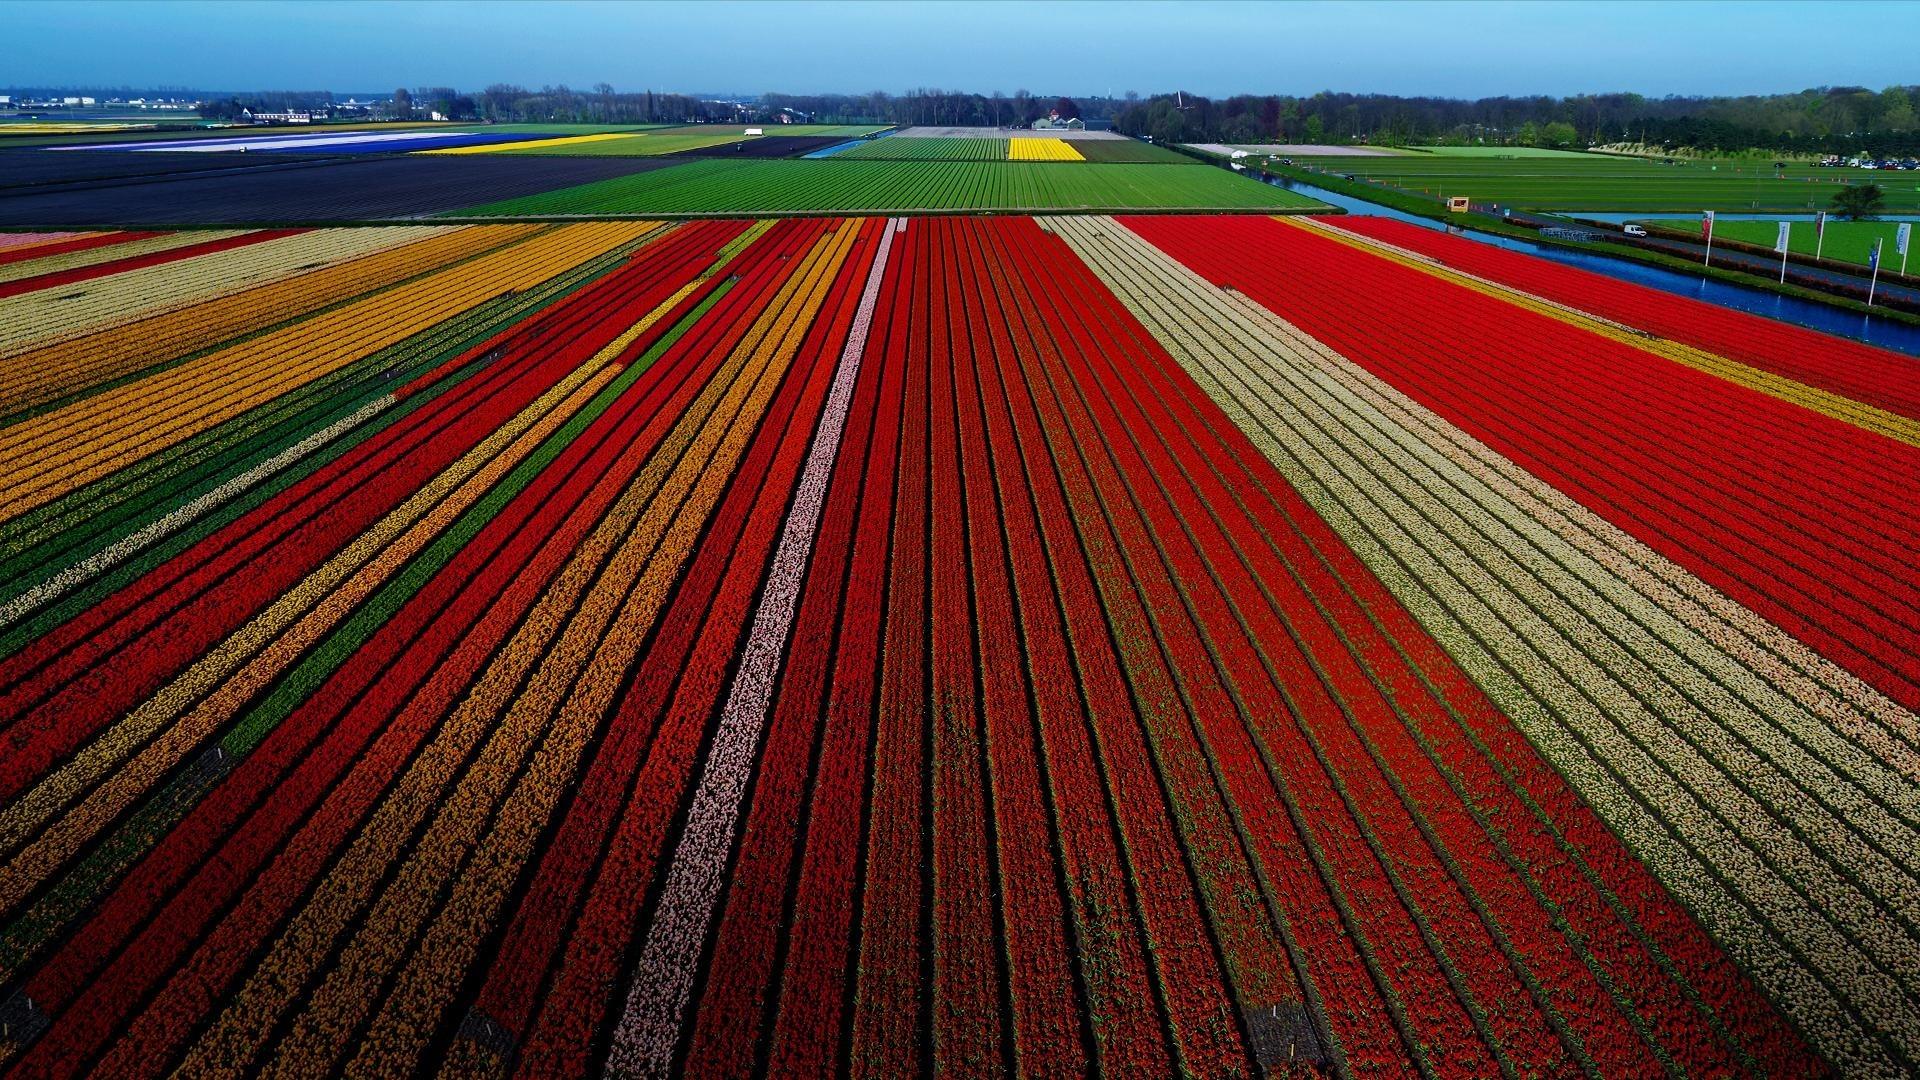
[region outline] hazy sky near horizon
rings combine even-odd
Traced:
[[[279,89],[383,90],[396,86],[450,85],[470,91],[492,82],[708,93],[901,91],[913,87],[1081,94],[1182,89],[1209,95],[1343,91],[1468,97],[1631,90],[1651,95],[1770,93],[1823,85],[1883,86],[1920,79],[1911,45],[1920,39],[1920,3],[1903,0],[1868,2],[1429,2],[1070,0],[935,2],[706,0],[700,3],[323,0],[98,0],[89,3],[3,0],[0,13],[12,42],[0,81],[14,86],[179,86],[220,90]]]

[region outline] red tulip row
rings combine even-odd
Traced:
[[[199,980],[229,978],[323,863],[410,754],[440,711],[425,697],[409,698],[431,672],[446,692],[466,686],[457,662],[435,669],[456,642],[465,647],[467,677],[492,649],[474,643],[501,636],[645,457],[641,429],[656,418],[663,369],[648,392],[635,391],[588,429],[331,679],[290,716],[115,889],[58,954],[27,986],[41,1008],[59,1012],[61,1020],[34,1049],[36,1059],[56,1060],[101,1044],[147,991],[161,981],[241,889],[255,921],[232,915],[191,960]],[[151,1033],[129,1044],[135,1060],[172,1050],[208,1007],[203,995],[187,1006],[196,978],[176,978],[135,1027]],[[739,226],[694,226],[685,238],[658,253],[671,290],[700,268]],[[255,879],[297,828],[299,858],[290,847],[265,878]],[[644,337],[629,347],[628,357],[645,350],[652,339]],[[682,301],[680,312],[698,305],[699,294]],[[83,991],[82,1009],[62,1008]],[[201,862],[216,847],[226,853],[218,860]]]
[[[522,1040],[517,1067],[523,1075],[576,1074],[586,1069],[595,1034],[618,1017],[621,960],[635,944],[642,904],[661,864],[671,818],[685,800],[706,722],[717,708],[730,657],[736,648],[825,394],[858,290],[884,222],[867,222],[838,275],[838,290],[815,322],[710,524],[653,641],[637,667],[568,812],[544,852],[474,1009]],[[824,234],[820,222],[784,224],[762,242],[772,249],[785,242],[802,254]],[[753,305],[715,319],[732,318],[741,333],[766,304],[764,295]],[[769,261],[782,271],[796,263]]]
[[[1920,368],[1911,357],[1848,339],[1512,251],[1384,217],[1354,216],[1338,219],[1338,226],[1438,258],[1454,268],[1502,282],[1547,298],[1910,417],[1920,418]]]
[[[68,239],[53,238],[38,243],[15,245],[10,244],[0,249],[0,265],[87,250],[154,237],[162,234],[155,232],[128,231],[81,234]],[[48,234],[50,238],[59,234]]]
[[[1611,1013],[1630,1004],[1636,1020],[1689,1068],[1727,1068],[1730,1053],[1803,1066],[1811,1061],[1797,1039],[1781,1039],[1778,1017],[1689,918],[1489,704],[1329,530],[1295,495],[1290,514],[1335,571],[1366,598],[1356,615],[1371,611],[1456,706],[1443,712],[1411,709],[1417,687],[1404,682],[1391,693],[1404,719],[1397,725],[1384,715],[1355,727],[1369,750],[1428,821],[1426,828],[1453,873],[1483,890],[1481,902],[1491,919],[1505,927],[1516,955],[1532,969],[1532,981],[1604,1070],[1645,1066],[1645,1050]],[[1230,273],[1215,251],[1247,250],[1266,222],[1227,218],[1189,234],[1159,228],[1157,221],[1131,220],[1127,225],[1204,274],[1215,274],[1299,322],[1298,306],[1283,301],[1308,290],[1299,274],[1253,272],[1240,265]],[[1608,1002],[1602,987],[1575,967],[1525,894],[1498,880],[1498,861],[1509,861],[1523,884],[1569,923],[1590,967],[1626,991],[1623,1002]],[[1662,953],[1713,1011],[1702,1015],[1656,966]],[[1241,462],[1257,461],[1259,453],[1223,420],[1220,426]],[[1377,648],[1364,650],[1370,664],[1392,681],[1402,681]],[[1484,829],[1513,855],[1471,839]],[[1578,850],[1585,867],[1567,864],[1555,850]],[[1367,629],[1358,618],[1343,622],[1349,634]],[[1355,299],[1346,310],[1374,310]],[[1363,703],[1364,696],[1348,692],[1342,700]]]
[[[377,593],[238,715],[259,734],[208,774],[75,846],[74,859],[125,850],[81,900],[86,868],[32,888],[0,924],[0,948],[38,919],[46,940],[3,974],[51,1023],[0,1068],[131,1076],[268,1059],[396,1073],[437,1063],[447,1071],[569,1076],[668,1060],[687,1073],[1239,1074],[1324,1070],[1376,1075],[1813,1073],[1820,1066],[1766,1000],[1131,311],[1162,303],[1155,252],[1109,221],[1067,235],[1113,243],[1086,256],[1032,218],[921,218],[899,233],[886,221],[703,222],[663,230],[628,263],[397,392],[472,373],[360,446],[0,665],[0,810],[448,469],[592,361],[582,412],[405,570],[411,592]],[[1916,673],[1910,554],[1891,542],[1919,511],[1899,505],[1905,450],[1676,365],[1306,231],[1260,219],[1155,217],[1127,225],[1205,276],[1239,289],[1717,583],[1734,582],[1896,678]],[[728,727],[741,654],[777,581],[800,590],[764,725]],[[661,932],[698,965],[676,1029],[641,1008]],[[740,781],[731,834],[699,814],[714,771]],[[669,886],[691,851],[725,877],[696,904]],[[1805,477],[1775,481],[1737,454],[1802,461]],[[809,555],[788,557],[798,509],[818,506]],[[1309,1064],[1270,1057],[1283,1011]],[[815,455],[829,427],[840,441],[830,473]],[[1805,538],[1768,535],[1763,515],[1796,525]],[[838,372],[865,327],[858,377]]]
[[[747,910],[761,896],[778,895],[786,903],[785,917],[767,928],[785,943],[755,965],[770,968],[739,979],[711,981],[696,1014],[689,1073],[723,1056],[734,1058],[764,1046],[774,1075],[820,1075],[831,1071],[843,1052],[840,1036],[850,997],[852,945],[859,906],[865,798],[888,597],[888,569],[895,525],[892,511],[903,428],[904,351],[910,327],[904,296],[916,273],[912,229],[896,238],[863,362],[861,384],[819,534],[774,724],[777,732],[822,714],[806,826],[790,886],[773,859],[767,885],[748,872],[765,864],[743,862],[761,831],[756,822],[777,812],[780,789],[756,786],[740,872],[729,894],[714,957],[737,955],[762,935]],[[722,1047],[713,1031],[758,1018],[734,1019],[764,1007],[760,1036]],[[917,1020],[917,997],[899,1001],[896,1022],[911,1035]],[[868,441],[864,460],[857,449],[864,427]],[[766,759],[770,766],[775,743],[770,739]]]
[[[325,561],[349,538],[362,532],[684,282],[693,271],[672,262],[631,264],[468,355],[497,354],[501,359],[461,385],[127,588],[0,663],[0,714],[13,719],[3,730],[20,748],[0,762],[0,799],[15,795],[36,775],[163,684]]]
[[[211,255],[235,248],[297,234],[305,229],[272,229],[251,231],[193,244],[83,266],[0,282],[0,299],[41,289],[60,287],[128,271],[194,257]],[[117,234],[122,242],[153,234]],[[84,248],[95,246],[85,241],[75,241]],[[45,250],[35,249],[35,257],[48,254]]]
[[[849,733],[844,720],[823,736],[824,697],[835,657],[836,627],[843,641],[878,622],[845,614],[870,609],[841,605],[864,483],[870,478],[863,470],[874,434],[884,366],[877,357],[889,328],[885,313],[902,280],[905,237],[896,233],[885,266],[837,456],[813,542],[811,568],[796,610],[788,656],[769,718],[737,855],[716,924],[706,983],[692,1009],[695,1018],[685,1068],[690,1075],[741,1075],[751,1072],[757,1049],[763,1047],[784,947],[802,945],[783,932],[795,891],[791,877],[801,845],[828,844],[830,835],[846,836],[846,830],[807,830],[804,809],[809,790],[824,791],[825,777],[863,759],[864,750],[840,743]]]
[[[1920,707],[1920,574],[1907,539],[1920,532],[1920,503],[1913,498],[1911,478],[1920,474],[1920,450],[1764,394],[1731,386],[1717,377],[1316,235],[1267,219],[1221,219],[1181,236],[1143,221],[1133,226],[1217,283],[1234,285],[1676,562],[1775,622],[1907,707]],[[1267,257],[1255,264],[1207,252],[1215,228],[1242,244],[1260,244]],[[1303,261],[1317,265],[1313,275],[1286,272]]]

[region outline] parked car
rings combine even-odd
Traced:
[[[1643,226],[1635,224],[1627,224],[1623,226],[1623,231],[1627,236],[1644,237],[1648,235],[1647,231]]]

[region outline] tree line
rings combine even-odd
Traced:
[[[1217,100],[1182,92],[1070,98],[1025,90],[980,92],[917,88],[902,93],[832,94],[769,93],[750,101],[720,101],[654,91],[622,92],[603,82],[583,91],[563,85],[531,89],[502,82],[471,94],[443,86],[398,92],[383,114],[402,119],[436,113],[453,119],[510,122],[649,123],[808,120],[815,122],[953,126],[1026,126],[1052,113],[1162,142],[1297,142],[1388,145],[1470,144],[1572,147],[1618,143],[1728,151],[1752,149],[1797,152],[1912,154],[1920,151],[1920,86],[1814,88],[1793,93],[1734,97],[1665,96],[1622,93],[1465,99],[1323,92],[1309,96],[1239,95]],[[211,103],[209,108],[294,107],[331,101],[329,93],[276,92]]]
[[[1113,118],[1116,130],[1162,142],[1263,142],[1520,145],[1574,147],[1618,143],[1728,151],[1752,149],[1840,153],[1867,151],[1908,154],[1920,145],[1920,121],[1916,120],[1918,86],[1894,86],[1878,92],[1861,87],[1823,87],[1787,94],[1735,97],[1649,97],[1631,93],[1465,99],[1321,93],[1309,97],[1240,95],[1217,101],[1188,94],[1163,94],[1126,103]]]

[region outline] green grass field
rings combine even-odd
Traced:
[[[1009,151],[1009,138],[920,138],[878,138],[833,156],[853,160],[981,161],[1007,161]],[[1073,148],[1088,162],[1180,164],[1190,163],[1192,159],[1163,148],[1135,140],[1107,140],[1083,139],[1072,141]]]
[[[1318,159],[1312,164],[1327,171],[1380,181],[1433,198],[1462,195],[1512,208],[1552,211],[1804,211],[1827,209],[1843,181],[1879,183],[1887,193],[1886,206],[1895,211],[1920,209],[1920,172],[1887,172],[1823,168],[1796,162],[1777,172],[1766,159],[1696,159],[1685,165],[1663,165],[1648,159],[1571,155],[1546,158],[1504,159],[1427,156]]]
[[[1008,154],[1008,140],[1003,138],[884,138],[871,140],[833,156],[847,160],[971,161],[1006,161]]]
[[[1821,258],[1865,265],[1874,239],[1883,239],[1882,269],[1896,271],[1900,269],[1900,257],[1894,252],[1894,235],[1899,222],[1850,222],[1830,220],[1820,252]],[[1777,223],[1768,221],[1720,221],[1715,222],[1715,237],[1771,248],[1777,237]],[[1817,246],[1813,222],[1794,222],[1791,227],[1790,245],[1793,252],[1813,255]],[[1667,220],[1647,223],[1671,229],[1676,227],[1697,236],[1697,223]],[[1908,268],[1920,271],[1920,260],[1910,259]],[[1915,237],[1912,244],[1920,245],[1920,237]],[[1916,223],[1915,231],[1920,233],[1920,223]]]
[[[864,213],[928,210],[1130,210],[1159,208],[1256,210],[1316,208],[1313,200],[1205,165],[1083,164],[1070,169],[1049,163],[852,161],[830,158],[815,160],[707,160],[452,212],[453,217],[581,215],[661,215],[723,213]]]

